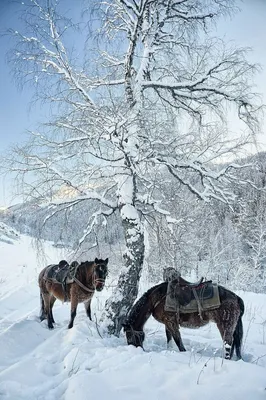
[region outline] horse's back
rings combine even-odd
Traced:
[[[44,275],[46,271],[49,266],[47,266],[43,268],[40,272],[38,278],[38,282],[40,286],[41,281],[42,282]]]
[[[218,285],[218,287],[220,298],[224,300],[229,299],[233,299],[240,298],[237,294],[221,285]]]
[[[45,275],[46,276],[48,271],[55,265],[53,264],[51,264],[47,266],[42,269],[39,274],[38,281],[40,287],[42,285],[40,284],[44,282]]]

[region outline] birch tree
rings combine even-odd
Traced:
[[[87,226],[80,236],[79,246],[87,239],[98,224],[103,224],[116,211],[124,230],[125,243],[124,264],[119,277],[115,294],[107,301],[104,317],[109,332],[118,335],[124,318],[136,299],[145,254],[144,221],[155,213],[170,214],[164,208],[164,195],[159,191],[160,183],[170,175],[200,200],[206,201],[215,198],[226,203],[234,196],[227,185],[236,179],[234,172],[238,167],[234,162],[222,168],[214,164],[216,159],[237,153],[247,142],[257,126],[258,106],[251,79],[256,68],[246,60],[245,50],[228,47],[220,40],[211,37],[210,30],[217,19],[232,11],[233,0],[125,0],[87,1],[88,38],[85,50],[85,61],[81,63],[81,56],[75,58],[75,50],[68,47],[69,32],[73,27],[72,21],[60,16],[60,4],[51,0],[30,0],[24,12],[25,32],[11,32],[16,41],[15,49],[10,59],[16,75],[35,86],[37,98],[52,104],[53,115],[39,131],[30,132],[29,143],[14,150],[9,168],[23,178],[23,189],[30,197],[51,205],[49,219],[59,212],[75,212],[75,205],[94,199],[99,205],[97,211],[87,215]],[[247,135],[230,138],[228,127],[228,109],[247,127]],[[65,196],[55,196],[64,190]]]

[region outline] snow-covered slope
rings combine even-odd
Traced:
[[[111,287],[95,295],[92,305],[93,322],[89,321],[85,314],[83,306],[79,305],[77,316],[73,330],[66,330],[70,312],[68,304],[56,303],[54,315],[57,323],[53,332],[47,329],[46,321],[39,323],[39,293],[37,283],[38,273],[42,267],[64,256],[62,252],[46,243],[45,248],[46,260],[40,259],[31,246],[31,239],[21,236],[12,245],[0,241],[0,400],[86,400],[90,399],[109,400],[145,400],[149,399],[180,400],[230,400],[266,400],[266,295],[240,292],[245,302],[246,310],[244,317],[244,361],[226,361],[221,358],[221,339],[215,324],[198,330],[181,329],[187,353],[180,353],[175,346],[167,351],[164,327],[151,318],[146,325],[145,352],[127,345],[123,333],[119,339],[103,335],[99,321],[105,300],[110,293]],[[142,291],[147,288],[144,281]]]
[[[15,240],[17,240],[19,237],[19,233],[14,229],[10,227],[3,222],[0,221],[0,242],[4,242],[6,243],[13,244]]]

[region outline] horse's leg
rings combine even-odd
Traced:
[[[53,323],[51,310],[50,306],[51,296],[49,293],[42,293],[42,297],[44,302],[44,305],[46,313],[48,326],[49,329],[53,329]]]
[[[85,308],[87,316],[88,316],[91,321],[92,321],[91,314],[91,298],[85,302],[84,303]]]
[[[51,294],[50,301],[50,315],[52,323],[55,323],[52,311],[54,303],[55,303],[56,299],[56,297],[52,295]]]
[[[182,341],[182,340],[179,329],[174,333],[172,331],[173,338],[175,342],[178,347],[180,352],[185,352],[186,350],[186,349]]]
[[[225,359],[231,359],[233,354],[232,348],[233,344],[233,335],[235,330],[236,324],[232,319],[226,319],[228,320],[224,320],[217,322],[217,326],[220,332],[223,342],[224,347]]]
[[[44,300],[42,295],[42,291],[40,289],[40,306],[41,304],[40,311],[40,321],[42,321],[47,318],[47,313],[46,313]]]
[[[165,325],[165,330],[167,341],[167,348],[170,348],[171,346],[172,338],[173,338],[171,333],[167,328]]]
[[[75,291],[74,288],[74,284],[72,284],[71,287],[70,291],[71,305],[71,316],[70,321],[68,327],[68,329],[71,329],[73,327],[75,316],[76,318],[76,314],[78,303],[78,295]]]
[[[179,350],[179,351],[183,352],[186,351],[184,344],[183,344],[181,336],[178,322],[176,320],[172,320],[170,324],[166,326],[169,334],[169,338],[171,334],[172,335],[175,342]]]

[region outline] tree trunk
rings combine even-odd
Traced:
[[[126,246],[126,250],[123,255],[124,261],[124,267],[121,271],[115,293],[107,300],[106,305],[105,317],[107,318],[107,327],[108,333],[118,336],[121,330],[124,319],[137,297],[139,282],[143,265],[145,248],[143,228],[137,211],[134,206],[127,204],[121,207],[122,222],[125,234]]]

